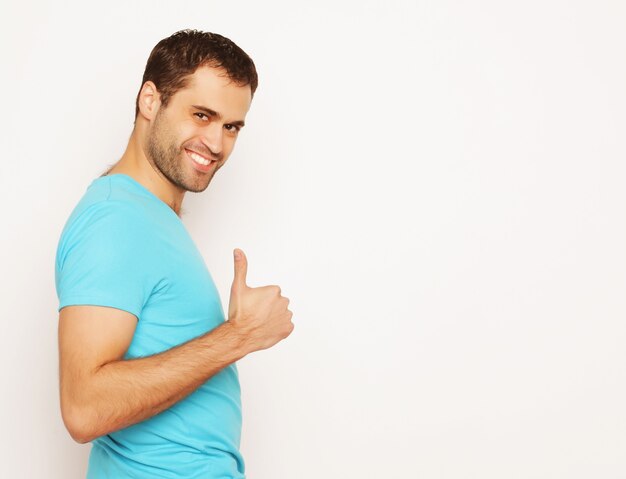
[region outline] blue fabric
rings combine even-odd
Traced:
[[[117,174],[94,179],[71,214],[62,232],[57,249],[55,277],[60,310],[67,305],[95,305],[112,307],[130,312],[138,318],[136,330],[125,359],[157,354],[212,330],[226,320],[218,292],[202,257],[180,219],[171,208],[130,176]],[[211,378],[192,394],[156,416],[94,440],[89,460],[87,479],[151,478],[186,479],[244,478],[244,462],[240,453],[241,415],[240,387],[237,368],[235,362]]]

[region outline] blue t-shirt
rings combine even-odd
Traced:
[[[56,255],[56,286],[60,310],[67,305],[94,305],[112,307],[130,312],[138,318],[135,334],[123,359],[154,355],[208,332],[226,321],[218,292],[202,257],[180,219],[168,205],[131,177],[123,174],[95,178],[71,214],[61,234]],[[241,401],[237,366],[233,363],[212,377],[189,396],[151,418],[94,440],[89,460],[87,479],[154,478],[182,479],[244,478],[244,461],[239,451],[241,430]]]

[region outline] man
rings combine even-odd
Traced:
[[[124,155],[108,172],[93,181],[70,216],[60,237],[56,261],[56,284],[59,301],[60,398],[63,421],[73,439],[80,443],[92,442],[87,478],[245,478],[244,461],[239,451],[241,428],[241,401],[236,361],[252,352],[271,347],[293,331],[292,315],[278,285],[253,288],[246,286],[247,260],[242,250],[234,249],[234,276],[226,319],[216,287],[197,249],[179,218],[184,193],[205,191],[216,171],[226,163],[242,127],[257,85],[256,69],[250,57],[226,37],[211,33],[183,29],[158,43],[149,57],[137,99],[135,125]]]

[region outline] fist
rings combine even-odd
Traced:
[[[289,299],[282,296],[280,287],[274,285],[252,288],[246,285],[247,265],[247,258],[241,249],[235,249],[234,270],[234,278],[231,288],[228,316],[228,321],[235,326],[245,339],[246,348],[251,352],[269,348],[290,335],[295,327],[291,321],[293,314],[288,308]]]

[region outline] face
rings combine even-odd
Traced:
[[[251,103],[251,91],[249,86],[237,86],[225,77],[222,71],[208,67],[200,67],[190,78],[187,88],[177,91],[171,98],[166,108],[160,106],[153,120],[147,137],[146,148],[146,155],[155,168],[172,184],[185,191],[200,192],[207,188],[216,171],[224,165],[231,153]]]

